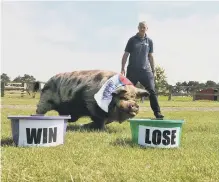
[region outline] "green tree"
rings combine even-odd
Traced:
[[[168,91],[168,86],[169,86],[167,81],[167,77],[166,76],[165,71],[162,67],[158,66],[156,66],[155,69],[155,87],[157,92],[163,92],[163,93]]]
[[[173,88],[172,92],[174,93],[178,93],[182,91],[182,83],[181,82],[177,82]]]
[[[10,78],[6,73],[2,73],[4,74],[1,74],[1,82],[5,82],[6,83],[10,82]]]
[[[206,84],[205,86],[205,83],[199,83],[198,88],[201,89],[205,88]]]
[[[205,83],[206,87],[216,87],[218,85],[213,81],[209,80]]]
[[[37,80],[31,75],[25,74],[24,75],[22,78],[20,75],[13,80],[13,82],[33,82]]]
[[[181,83],[182,88],[180,89],[184,92],[187,92],[188,94],[188,83],[185,81]]]
[[[14,79],[13,78],[13,82],[19,82],[17,83],[22,82],[22,77],[20,75],[18,76]]]
[[[197,81],[189,81],[187,85],[188,86],[187,93],[192,93],[198,89],[200,83]]]

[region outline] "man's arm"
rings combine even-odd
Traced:
[[[155,67],[153,55],[152,53],[149,53],[149,60],[153,74],[155,73]]]
[[[127,60],[128,57],[131,51],[132,47],[131,42],[131,38],[130,38],[127,43],[125,49],[125,51],[122,57],[121,73],[122,74],[125,76],[125,67]]]
[[[129,52],[124,52],[122,59],[121,73],[122,74],[125,76],[125,66],[127,61],[128,55],[129,57]]]
[[[153,55],[153,42],[151,39],[149,43],[150,49],[149,48],[149,53],[148,57],[149,55],[149,60],[153,74],[155,73],[155,65]]]

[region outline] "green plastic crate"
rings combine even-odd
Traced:
[[[152,119],[132,118],[134,119],[129,119],[132,137],[133,142],[142,146],[148,147],[165,148],[175,148],[180,146],[182,131],[182,125],[184,122],[184,120],[160,120]]]

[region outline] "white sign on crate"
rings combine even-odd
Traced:
[[[162,148],[172,148],[177,147],[179,146],[180,132],[180,127],[171,128],[167,128],[155,127],[145,126],[139,125],[138,141],[138,145],[139,144],[143,146],[153,147]]]
[[[21,118],[19,125],[19,138],[18,145],[21,146],[44,146],[46,147],[59,145],[64,143],[64,121],[62,120],[22,120]]]

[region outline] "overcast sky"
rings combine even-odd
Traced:
[[[19,75],[22,76],[26,73],[34,76],[37,80],[46,81],[55,74],[68,71],[90,69],[103,69],[117,71],[119,72],[121,68],[121,59],[126,44],[129,38],[137,33],[137,26],[139,21],[145,20],[149,25],[148,36],[154,41],[154,55],[155,63],[165,69],[167,78],[169,84],[174,84],[178,81],[187,81],[191,80],[205,82],[209,79],[219,83],[219,2],[127,2],[106,2],[102,1],[90,2],[60,2],[41,1],[35,2],[5,2],[2,6],[2,57],[1,71],[8,74],[12,79]]]

